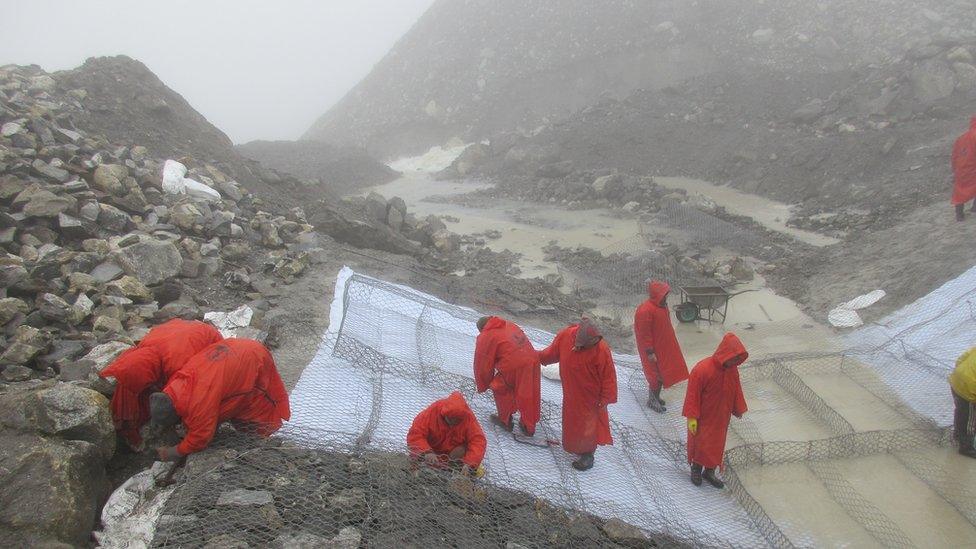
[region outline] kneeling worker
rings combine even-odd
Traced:
[[[114,378],[117,383],[111,401],[111,409],[116,430],[132,448],[141,448],[142,441],[140,430],[150,419],[149,403],[150,395],[162,389],[173,375],[185,366],[189,359],[205,348],[223,339],[220,333],[212,326],[203,322],[174,319],[152,328],[137,345],[123,353],[98,375],[104,378]]]
[[[527,436],[532,436],[540,416],[541,382],[541,371],[538,355],[522,330],[515,324],[495,316],[479,318],[477,325],[480,333],[476,341],[474,360],[474,376],[478,392],[482,393],[491,388],[496,403],[497,415],[492,415],[491,420],[510,432],[513,428],[512,419],[514,412],[519,411],[519,427]]]
[[[407,434],[407,444],[412,457],[423,461],[430,466],[437,468],[446,468],[459,463],[463,474],[480,476],[484,474],[481,464],[486,451],[487,441],[483,431],[474,414],[461,394],[455,391],[447,397],[434,402],[416,416]]]
[[[283,421],[290,418],[288,395],[269,351],[259,342],[246,339],[228,339],[210,346],[191,358],[185,366],[173,376],[161,392],[152,394],[150,398],[151,421],[155,426],[168,427],[183,422],[187,434],[177,446],[162,447],[157,450],[160,461],[175,461],[186,455],[203,450],[208,446],[221,422],[231,421],[235,427],[247,432],[268,436],[279,429]]]
[[[959,445],[959,453],[967,457],[976,458],[976,448],[974,448],[974,423],[976,423],[976,348],[969,350],[958,358],[954,371],[950,374],[949,379],[955,405],[954,422],[954,433]]]

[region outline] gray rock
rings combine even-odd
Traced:
[[[331,540],[310,533],[304,532],[295,534],[287,534],[280,536],[274,540],[273,546],[282,549],[318,549],[328,547],[331,542]]]
[[[230,491],[221,493],[218,497],[216,504],[218,507],[223,506],[259,506],[273,504],[274,500],[270,492],[262,490],[258,490],[237,489]]]
[[[153,294],[144,284],[134,277],[126,275],[117,280],[110,282],[106,285],[106,290],[113,295],[123,296],[131,299],[136,302],[146,303],[153,300]]]
[[[82,359],[91,365],[92,371],[96,375],[107,367],[123,352],[132,347],[131,345],[122,342],[112,341],[96,346]]]
[[[4,545],[11,547],[52,547],[59,543],[77,547],[88,546],[92,526],[96,521],[100,506],[111,490],[105,471],[105,458],[95,445],[82,441],[68,441],[27,433],[10,433],[0,437],[0,523],[3,527]]]
[[[29,380],[34,372],[31,369],[20,365],[10,365],[3,369],[2,374],[3,381],[12,382],[20,382]]]
[[[959,46],[949,51],[946,55],[946,59],[950,62],[973,63],[974,59],[972,53],[964,47]]]
[[[230,534],[222,534],[209,539],[202,549],[250,549],[250,545],[244,541]]]
[[[603,530],[611,540],[619,542],[646,542],[648,538],[640,529],[617,518],[614,518],[609,520],[602,525]]]
[[[972,64],[957,62],[953,63],[952,67],[957,79],[957,89],[962,92],[967,92],[976,89],[976,68]]]
[[[360,509],[366,506],[366,502],[365,491],[361,488],[348,488],[329,498],[329,503],[333,506],[341,510],[347,511],[356,509]]]
[[[97,266],[90,272],[90,276],[96,281],[102,283],[106,283],[116,279],[124,273],[124,270],[114,261],[110,260],[102,263]]]
[[[28,363],[32,360],[39,354],[46,350],[48,346],[48,342],[41,332],[35,328],[27,325],[21,325],[16,329],[15,334],[7,349],[0,357],[0,364],[8,364],[24,365]]]
[[[131,222],[131,219],[127,213],[109,204],[98,203],[99,210],[98,221],[99,225],[112,232],[121,233],[125,231]]]
[[[5,265],[0,265],[0,287],[8,288],[14,286],[28,278],[28,272],[22,265],[9,264]]]
[[[155,240],[147,240],[121,249],[116,253],[115,258],[124,271],[131,276],[135,277],[145,285],[155,285],[179,274],[183,266],[183,259],[177,247],[171,242]]]
[[[53,322],[67,323],[71,314],[71,305],[58,296],[50,293],[45,293],[38,297],[36,305],[41,314],[44,318]]]
[[[53,387],[35,393],[25,403],[28,415],[39,432],[68,440],[85,441],[95,446],[106,461],[115,453],[115,431],[108,400],[96,391],[67,383],[57,383]]]
[[[460,238],[457,234],[445,229],[442,229],[431,235],[434,248],[443,253],[451,253],[460,250]]]
[[[125,332],[124,328],[118,319],[105,315],[97,317],[93,323],[92,332],[98,339],[103,340],[115,337]]]
[[[5,324],[14,318],[19,314],[26,314],[30,312],[30,309],[26,302],[17,298],[2,298],[0,301],[0,325]]]
[[[114,164],[103,164],[96,168],[93,179],[93,186],[102,191],[114,195],[122,195],[126,191],[123,182],[129,175],[125,166]]]
[[[400,231],[404,225],[405,219],[404,212],[397,208],[390,207],[385,221],[388,226],[395,231]]]
[[[349,526],[343,528],[339,531],[338,535],[333,538],[327,546],[334,549],[357,549],[362,541],[362,535],[359,529]]]
[[[387,218],[388,205],[386,199],[381,195],[375,192],[370,192],[366,198],[366,210],[368,218],[376,221],[385,222]]]
[[[10,137],[24,131],[24,128],[22,124],[17,122],[8,122],[3,124],[0,128],[0,136],[5,137]]]
[[[42,190],[35,194],[28,203],[24,205],[23,212],[29,217],[57,217],[59,214],[75,207],[77,203],[76,199],[70,196],[58,196],[51,192]]]
[[[33,171],[40,176],[57,183],[61,183],[67,181],[70,177],[70,173],[63,169],[47,163],[37,158],[32,164]]]

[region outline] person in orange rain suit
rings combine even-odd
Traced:
[[[955,207],[957,221],[963,221],[965,217],[964,208],[966,201],[974,200],[972,211],[976,211],[976,117],[972,117],[970,124],[970,129],[958,138],[954,145],[952,156],[952,166],[954,174],[954,189],[951,202]]]
[[[519,427],[527,436],[532,436],[540,416],[541,382],[541,370],[537,353],[523,331],[515,324],[495,316],[479,318],[477,325],[480,333],[476,341],[474,360],[474,376],[478,393],[482,393],[491,388],[498,413],[491,416],[491,420],[509,431],[513,430],[512,419],[513,413],[517,410],[520,414]]]
[[[578,324],[572,325],[559,332],[550,346],[540,353],[540,362],[547,365],[558,362],[563,391],[562,408],[562,445],[566,451],[581,455],[572,465],[581,472],[590,469],[594,462],[594,454],[598,445],[612,445],[613,441],[610,429],[607,405],[617,402],[617,384],[615,367],[608,344],[604,341],[600,332],[590,319],[585,318]]]
[[[184,456],[205,449],[213,438],[220,422],[231,421],[237,428],[266,437],[279,429],[283,421],[290,419],[289,398],[270,352],[260,342],[246,339],[225,339],[206,348],[190,359],[186,365],[173,376],[161,392],[151,394],[150,402],[152,424],[167,427],[183,422],[187,434],[177,446],[159,448],[157,452],[161,461],[175,461]]]
[[[104,378],[115,378],[117,383],[111,402],[111,409],[116,429],[132,448],[138,448],[143,441],[139,430],[150,420],[149,398],[152,393],[160,390],[174,374],[182,368],[191,357],[210,345],[223,339],[220,333],[212,326],[203,322],[174,319],[152,328],[137,345],[121,354],[117,359],[98,374]]]
[[[748,410],[741,386],[738,368],[748,358],[748,354],[738,337],[731,333],[727,333],[712,356],[700,361],[691,372],[682,413],[687,419],[688,426],[687,441],[688,460],[691,465],[691,480],[696,486],[700,486],[703,478],[717,488],[724,488],[724,483],[714,475],[715,468],[722,466],[728,428],[731,414],[739,418]]]
[[[671,287],[664,281],[650,281],[648,288],[649,298],[636,309],[634,320],[634,330],[638,353],[641,359],[644,374],[649,388],[648,407],[659,413],[666,412],[665,402],[660,396],[661,389],[670,387],[689,378],[688,368],[677,340],[666,301]]]
[[[416,459],[421,459],[429,465],[436,468],[443,468],[449,465],[460,463],[464,474],[474,474],[479,471],[486,451],[487,441],[483,431],[474,414],[460,392],[454,391],[447,397],[434,402],[416,416],[407,434],[406,440],[411,456]]]

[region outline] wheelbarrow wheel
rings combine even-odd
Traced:
[[[700,309],[698,305],[692,302],[686,302],[677,306],[675,309],[676,316],[680,323],[692,323],[699,319]]]

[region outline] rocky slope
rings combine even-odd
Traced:
[[[618,0],[596,3],[579,0],[552,2],[473,0],[458,2],[443,0],[437,2],[361,83],[311,127],[304,138],[366,146],[375,154],[401,153],[444,142],[449,137],[460,136],[473,141],[507,129],[531,134],[541,124],[560,120],[604,98],[623,99],[638,89],[661,89],[699,75],[728,70],[739,71],[761,67],[774,70],[825,74],[868,64],[888,62],[928,35],[957,40],[971,31],[970,2],[887,0],[868,4],[854,0],[805,1],[701,0],[695,2]]]
[[[237,151],[244,156],[276,170],[294,175],[301,178],[319,181],[323,187],[336,194],[343,195],[356,192],[364,188],[383,184],[393,180],[398,176],[397,172],[370,157],[362,150],[349,147],[336,147],[325,143],[312,141],[253,141],[236,147]]]

